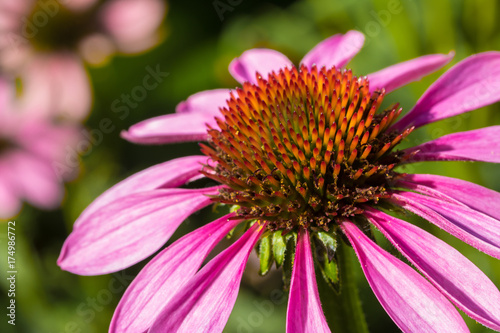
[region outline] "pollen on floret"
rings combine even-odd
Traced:
[[[219,202],[239,206],[238,215],[243,218],[267,220],[269,229],[290,231],[300,226],[317,230],[328,230],[343,218],[361,214],[365,204],[377,204],[381,198],[389,198],[388,185],[399,175],[393,169],[405,158],[401,152],[393,152],[394,147],[411,132],[412,127],[400,133],[389,129],[403,110],[396,104],[381,112],[377,112],[384,97],[384,89],[370,93],[368,79],[354,77],[351,70],[342,70],[302,66],[299,71],[294,66],[269,74],[267,80],[257,74],[257,84],[246,83],[232,91],[226,105],[220,109],[221,117],[216,118],[218,128],[208,128],[209,140],[208,145],[201,144],[201,151],[217,163],[204,166],[203,174],[228,186],[213,199]]]

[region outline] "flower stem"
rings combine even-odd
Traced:
[[[323,309],[329,325],[333,333],[360,333],[369,332],[359,297],[356,282],[354,269],[356,262],[352,256],[352,252],[348,246],[343,241],[339,241],[336,254],[339,271],[339,291],[335,291],[324,279],[321,274],[317,275],[318,287]]]

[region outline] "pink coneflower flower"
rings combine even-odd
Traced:
[[[74,0],[68,1],[46,0],[42,1],[30,0],[0,0],[0,65],[3,71],[13,78],[20,78],[22,85],[22,95],[20,106],[24,109],[32,109],[34,105],[39,109],[39,113],[62,115],[66,118],[80,120],[87,116],[91,106],[91,90],[88,76],[83,65],[83,61],[90,64],[102,64],[116,52],[130,54],[143,51],[155,45],[161,39],[160,25],[166,10],[164,2],[160,0],[115,0],[100,4],[95,0]]]
[[[82,275],[106,274],[132,265],[151,255],[163,245],[187,216],[213,202],[231,205],[231,213],[185,236],[155,256],[142,270],[126,291],[115,312],[110,332],[222,332],[235,301],[247,258],[257,243],[263,274],[274,261],[279,267],[289,255],[293,260],[287,318],[287,332],[330,332],[318,296],[314,264],[316,260],[327,279],[338,242],[345,242],[353,247],[372,290],[393,321],[405,332],[467,332],[468,328],[454,305],[485,326],[500,331],[500,292],[485,274],[459,252],[426,231],[386,213],[387,209],[400,208],[419,215],[487,254],[500,258],[499,193],[465,181],[434,175],[403,174],[396,171],[398,166],[416,161],[444,161],[451,160],[500,162],[498,126],[449,135],[400,152],[394,149],[414,128],[496,102],[500,99],[500,52],[490,52],[474,55],[458,63],[439,78],[401,120],[396,121],[402,110],[395,104],[382,112],[378,110],[386,94],[447,64],[453,55],[433,54],[410,60],[359,78],[344,67],[362,46],[365,37],[359,32],[351,31],[343,35],[332,36],[314,47],[296,68],[283,54],[273,50],[257,49],[246,51],[229,65],[230,73],[242,84],[242,88],[205,91],[192,96],[178,106],[177,113],[157,117],[132,126],[123,136],[132,142],[157,144],[196,140],[208,141],[200,146],[204,155],[180,158],[150,168],[130,177],[105,192],[81,214],[65,244],[58,262],[63,269]],[[239,224],[247,231],[232,245],[200,268],[207,255],[225,235]],[[380,230],[420,273],[381,248],[371,237],[370,224]],[[175,187],[201,175],[219,182],[220,186],[195,190]],[[295,251],[284,251],[287,241],[294,242]],[[311,251],[312,241],[320,247]]]
[[[5,219],[13,216],[19,212],[23,199],[38,208],[49,209],[56,208],[61,202],[64,192],[63,181],[68,180],[77,174],[77,169],[67,165],[66,157],[67,149],[74,146],[79,138],[79,127],[67,125],[55,125],[49,122],[38,119],[27,112],[21,113],[11,104],[15,94],[14,87],[0,77],[0,219]],[[62,169],[65,172],[57,172]]]

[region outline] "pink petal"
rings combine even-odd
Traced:
[[[233,219],[234,214],[229,214],[184,236],[159,254],[144,267],[128,288],[115,311],[109,332],[118,332],[122,333],[143,332],[147,331],[152,324],[162,308],[168,303],[174,294],[184,286],[198,270],[208,254],[223,237],[241,221]]]
[[[365,275],[373,291],[388,314],[403,332],[469,332],[461,316],[447,299],[421,276],[410,267],[383,250],[358,229],[356,225],[350,222],[345,222],[340,226],[349,239],[358,257]]]
[[[11,105],[12,98],[15,94],[14,89],[14,84],[3,77],[0,76],[0,117],[5,112],[7,108],[10,108],[10,103]]]
[[[472,246],[492,256],[500,259],[500,221],[492,218],[484,214],[468,208],[462,204],[458,204],[432,197],[410,192],[393,193],[393,198],[397,200],[396,203],[405,209],[419,215],[451,234]]]
[[[23,94],[21,97],[21,105],[22,109],[32,113],[36,117],[45,117],[48,115],[54,115],[73,120],[81,120],[85,118],[90,111],[92,99],[90,84],[88,76],[82,63],[75,55],[71,54],[62,53],[49,56],[39,56],[29,64],[21,74],[21,78],[23,86]]]
[[[500,330],[500,293],[496,287],[484,273],[458,251],[441,240],[419,228],[404,221],[394,218],[369,207],[364,213],[372,222],[408,260],[428,278],[435,286],[439,290],[452,301],[462,310],[472,318],[493,330]]]
[[[62,200],[63,194],[63,189],[62,185],[59,181],[50,162],[37,157],[22,151],[17,151],[10,154],[8,161],[11,173],[10,178],[13,191],[33,205],[45,209],[53,209],[59,206]]]
[[[236,80],[242,84],[247,81],[251,83],[257,83],[256,76],[256,72],[266,79],[267,79],[269,73],[276,72],[285,67],[292,67],[293,65],[291,61],[283,54],[277,51],[269,49],[251,49],[242,53],[240,57],[233,59],[229,66],[229,71]]]
[[[163,1],[157,0],[114,0],[107,3],[103,8],[101,14],[101,19],[105,28],[114,39],[121,51],[128,53],[133,53],[142,51],[152,46],[158,41],[159,37],[157,33],[166,11],[166,7]]]
[[[301,63],[310,69],[314,64],[319,68],[324,66],[330,68],[334,66],[338,68],[342,67],[348,63],[359,51],[363,46],[365,38],[362,33],[354,30],[350,30],[345,34],[336,34],[324,40],[318,44],[304,56]]]
[[[9,14],[15,17],[25,15],[27,11],[31,10],[32,2],[33,1],[25,1],[5,0],[1,0],[0,3],[0,8],[2,11],[2,13]]]
[[[110,37],[101,32],[93,32],[95,33],[90,33],[80,39],[77,46],[78,51],[79,55],[83,58],[85,62],[93,66],[98,66],[106,64],[110,60],[112,56],[116,51],[116,46],[110,38]],[[148,80],[149,78],[147,75],[144,80]],[[143,84],[146,82],[143,80]],[[115,100],[115,104],[118,100]]]
[[[128,131],[122,131],[121,136],[128,141],[141,144],[162,144],[179,142],[198,141],[205,141],[207,138],[207,124],[215,128],[216,124],[213,116],[209,114],[199,113],[178,113],[174,114],[169,114],[148,119],[131,126]]]
[[[500,100],[500,52],[491,51],[482,53],[468,57],[451,68],[430,86],[414,107],[399,121],[393,127],[393,129],[402,130],[410,126],[418,127],[433,122],[450,117],[488,105]]]
[[[302,229],[298,237],[290,288],[290,293],[287,314],[287,323],[286,332],[289,333],[315,332],[319,333],[324,332],[330,332],[327,322],[322,309],[316,283],[316,278],[314,270],[314,262],[312,256],[308,230]]]
[[[51,162],[67,164],[68,150],[73,148],[83,139],[82,134],[86,131],[78,125],[63,124],[56,126],[52,125],[49,121],[44,121],[37,119],[34,121],[30,119],[18,119],[22,124],[15,135],[17,144],[30,153]],[[72,177],[65,177],[66,180]],[[77,165],[74,169],[78,169]],[[71,172],[71,175],[76,174]]]
[[[242,275],[248,258],[258,239],[265,229],[265,225],[260,225],[256,223],[239,239],[235,243],[215,257],[194,276],[170,301],[156,320],[149,332],[222,332],[236,300]]]
[[[208,90],[199,92],[188,97],[186,101],[179,103],[176,108],[176,112],[180,113],[185,112],[200,112],[208,114],[215,116],[220,115],[219,108],[227,105],[226,100],[230,99],[230,89],[215,89],[213,90]]]
[[[14,81],[5,79],[5,77],[0,76],[0,132],[4,139],[16,140],[18,134],[24,123],[23,114],[16,108],[18,100],[17,100]]]
[[[166,242],[176,229],[188,216],[211,203],[211,199],[205,195],[217,194],[217,187],[197,190],[183,189],[163,189],[137,193],[121,198],[106,205],[94,212],[88,219],[72,232],[65,242],[58,260],[58,265],[63,269],[79,275],[94,275],[105,274],[126,268],[144,259],[156,251]]]
[[[407,152],[419,151],[412,159],[413,162],[427,161],[480,161],[496,163],[500,163],[500,126],[492,126],[474,130],[449,134],[439,138],[405,150]]]
[[[453,51],[447,55],[441,54],[436,54],[428,55],[409,60],[383,69],[374,73],[367,75],[370,83],[370,91],[373,91],[384,88],[387,94],[411,82],[420,80],[423,77],[436,71],[451,61],[455,55]]]
[[[500,193],[473,183],[458,179],[435,175],[427,174],[408,174],[403,178],[405,187],[411,184],[411,189],[415,190],[422,193],[440,198],[447,196],[464,204],[473,209],[488,215],[500,221],[500,212],[498,208],[500,205]]]
[[[75,228],[84,223],[98,210],[116,200],[136,193],[148,191],[161,188],[171,188],[179,186],[198,176],[203,164],[207,162],[207,156],[189,156],[172,160],[150,167],[127,178],[107,190],[92,202],[81,214],[75,222],[73,227]]]

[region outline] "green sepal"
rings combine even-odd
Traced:
[[[332,288],[332,284],[328,283],[327,279],[317,278],[317,284],[323,310],[332,332],[355,333],[369,333],[359,296],[355,268],[356,263],[355,260],[354,251],[345,243],[339,239],[334,262],[338,263],[339,273],[339,277],[338,289]],[[316,273],[321,275],[321,269],[318,264],[316,268]],[[344,233],[339,232],[339,237]]]
[[[226,236],[227,239],[231,239],[236,233],[236,235],[240,235],[242,234],[252,226],[255,221],[256,220],[250,220],[242,223],[240,223],[237,225],[231,230],[230,230]]]
[[[286,245],[286,250],[283,263],[283,281],[285,286],[285,290],[289,288],[291,282],[291,278],[295,255],[296,249],[297,234],[294,232],[290,232],[284,236]]]
[[[373,233],[372,224],[365,218],[357,218],[356,221],[357,222],[360,229],[364,234],[374,242],[377,243],[374,232]]]
[[[321,243],[324,248],[329,262],[333,260],[337,248],[337,244],[336,233],[329,233],[322,231],[320,231],[315,233],[318,239]]]
[[[360,230],[362,232],[370,239],[374,242],[377,243],[374,232],[373,233],[372,225],[368,219],[362,215],[356,215],[354,218],[353,216],[351,220],[354,224],[358,225],[357,226]],[[352,247],[349,240],[346,235],[342,232],[343,233],[338,233],[341,235],[342,239],[348,246]]]
[[[261,238],[258,248],[258,252],[260,261],[260,275],[264,275],[268,273],[271,267],[273,262],[272,243],[272,234],[268,234]]]
[[[297,240],[297,233],[295,232],[290,232],[285,235],[284,234],[285,241],[288,245],[288,242],[292,239],[293,241],[292,243],[294,246],[295,249],[295,244]]]
[[[337,291],[339,291],[340,286],[339,285],[339,274],[337,262],[335,258],[332,260],[328,260],[328,258],[326,252],[325,253],[324,251],[322,260],[323,259],[320,263],[320,267],[322,274],[325,279],[331,286],[333,288]],[[319,257],[318,260],[319,262]]]
[[[272,248],[274,259],[275,257],[276,266],[279,267],[283,264],[284,258],[286,251],[286,245],[285,236],[282,235],[282,231],[280,229],[279,231],[275,231],[272,236]]]
[[[321,232],[313,233],[313,242],[312,242],[315,260],[319,268],[324,279],[330,287],[337,291],[340,289],[339,274],[337,262],[335,254],[337,249],[337,236],[335,232],[331,233]]]
[[[396,205],[389,201],[385,200],[380,200],[377,204],[377,209],[381,210],[387,210],[387,211],[405,215],[409,213],[408,212],[399,206]]]
[[[240,208],[240,206],[238,205],[231,205],[230,210],[229,209],[230,213],[232,213],[238,211]]]

